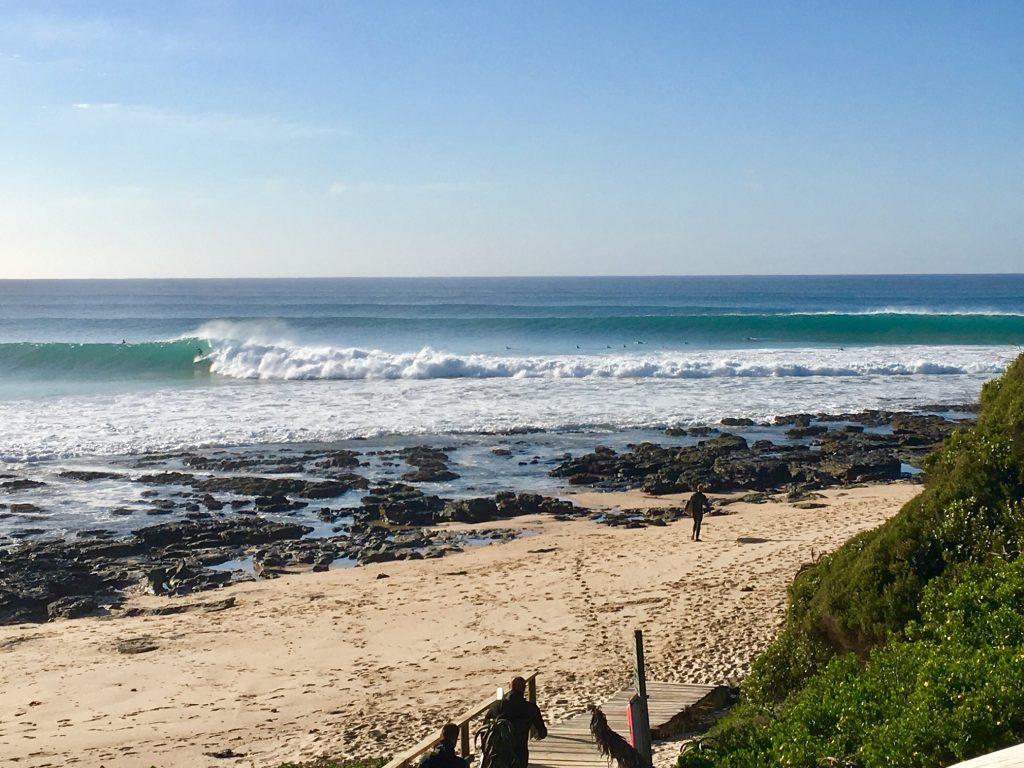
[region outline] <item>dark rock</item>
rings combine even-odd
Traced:
[[[98,609],[97,604],[92,596],[66,596],[47,604],[47,614],[50,621],[59,618],[73,619],[90,615]]]
[[[490,521],[495,519],[499,516],[498,506],[492,498],[472,498],[451,502],[445,507],[441,514],[441,519],[469,523],[477,523]]]
[[[46,486],[43,482],[25,479],[17,479],[0,482],[0,490],[8,492],[16,492],[24,490],[28,490]]]
[[[375,551],[364,551],[360,553],[358,560],[360,564],[368,564],[386,562],[391,562],[397,559],[396,554],[393,550],[386,549]]]
[[[886,451],[865,451],[844,455],[835,455],[821,462],[820,468],[824,471],[843,482],[848,483],[899,479],[901,475],[900,461],[894,456]]]
[[[794,427],[786,431],[786,436],[792,438],[801,438],[820,435],[828,432],[828,428],[823,425],[808,425]]]
[[[439,464],[428,464],[418,467],[416,470],[405,473],[401,476],[402,480],[410,482],[444,482],[457,479],[461,476],[449,470],[446,466]]]
[[[10,530],[7,535],[13,539],[22,539],[42,535],[46,533],[45,529],[35,528],[22,528],[20,529]]]
[[[13,503],[8,506],[11,513],[21,515],[31,515],[40,513],[44,510],[33,504],[29,503]]]
[[[172,522],[151,526],[133,531],[134,535],[148,547],[164,547],[170,544],[188,546],[202,540],[215,542],[221,546],[230,545],[257,544],[287,539],[297,539],[312,531],[311,527],[297,524],[272,522],[260,519],[245,519],[219,520],[214,519],[205,521],[188,521]]]
[[[206,612],[213,612],[227,609],[233,607],[236,603],[236,597],[229,597],[218,600],[193,602],[189,603],[179,603],[147,608],[140,608],[136,607],[125,610],[122,614],[126,617],[172,615],[199,610]]]
[[[288,478],[270,478],[253,476],[217,477],[192,482],[193,487],[202,492],[208,493],[229,492],[240,495],[265,497],[286,496],[296,496],[301,498],[318,499],[332,498],[340,496],[354,488],[367,488],[368,484],[364,477],[352,474],[343,478],[324,481],[311,481]]]
[[[162,472],[160,473],[143,475],[137,478],[136,482],[148,484],[179,485],[186,485],[192,483],[195,475],[179,472]]]
[[[223,750],[207,752],[202,753],[207,756],[219,759],[232,759],[245,757],[247,753],[237,753],[229,748]]]
[[[158,649],[159,647],[151,637],[145,636],[121,639],[117,641],[115,647],[118,652],[124,654],[138,654],[150,652]]]
[[[746,427],[755,426],[756,423],[751,419],[745,418],[726,417],[722,419],[720,423],[724,426],[736,427],[734,426]]]
[[[59,473],[58,477],[86,482],[110,479],[124,479],[125,475],[119,473],[99,471],[92,471],[70,470]]]
[[[360,465],[359,454],[356,452],[348,450],[337,450],[327,454],[315,462],[317,467],[326,468],[352,468]]]

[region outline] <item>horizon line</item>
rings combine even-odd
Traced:
[[[1024,272],[917,272],[815,273],[724,273],[598,274],[575,275],[571,274],[483,275],[322,275],[297,276],[293,275],[179,276],[75,277],[0,277],[0,283],[7,282],[109,281],[218,281],[241,280],[263,281],[280,280],[473,280],[558,279],[652,279],[675,278],[778,278],[811,277],[837,278],[852,277],[991,277],[1024,276]]]

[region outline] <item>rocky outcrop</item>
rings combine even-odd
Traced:
[[[802,444],[777,444],[764,439],[749,447],[741,436],[726,433],[691,446],[675,447],[641,443],[620,454],[602,445],[584,456],[566,459],[549,473],[564,478],[572,485],[592,485],[604,489],[642,488],[648,494],[659,495],[692,491],[700,484],[712,492],[767,491],[795,488],[813,490],[850,483],[891,480],[902,476],[903,463],[920,466],[925,455],[961,425],[934,415],[867,411],[837,416],[798,414],[776,418],[777,425],[792,425],[786,433],[788,438],[809,440]],[[866,433],[865,426],[879,430]]]

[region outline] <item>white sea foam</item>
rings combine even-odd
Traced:
[[[982,383],[1000,372],[1010,357],[1004,350],[957,347],[855,350],[756,350],[697,353],[678,359],[659,355],[597,359],[488,358],[484,361],[424,351],[406,356],[372,353],[314,356],[291,347],[267,346],[268,354],[256,354],[245,344],[250,359],[241,369],[248,378],[224,378],[201,385],[34,399],[0,400],[0,422],[5,426],[0,460],[17,462],[181,449],[202,446],[302,442],[395,434],[408,436],[501,431],[526,426],[550,430],[615,430],[663,427],[668,424],[715,423],[729,415],[769,421],[777,414],[810,411],[841,412],[872,408],[901,409],[924,403],[975,401]],[[322,377],[337,358],[358,374],[353,379],[315,382],[281,380],[283,372]],[[437,373],[478,369],[504,372],[496,377],[433,378]],[[392,371],[394,378],[370,378],[366,370]]]
[[[982,374],[1000,374],[1013,354],[1004,348],[874,347],[845,350],[827,349],[761,349],[678,353],[554,356],[499,356],[449,353],[425,347],[417,351],[394,353],[374,349],[342,348],[253,340],[211,339],[210,372],[228,378],[278,380],[355,380],[493,378],[642,378],[675,379],[794,377],[825,376],[829,377]]]

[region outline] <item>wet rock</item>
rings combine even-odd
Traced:
[[[209,494],[205,494],[201,500],[203,505],[210,511],[218,511],[222,509],[226,506],[225,503],[217,499]]]
[[[23,515],[32,515],[41,513],[43,510],[34,504],[30,503],[12,503],[8,508],[12,514]]]
[[[205,521],[189,521],[171,522],[147,527],[132,531],[138,540],[150,548],[166,547],[171,544],[184,547],[198,548],[210,546],[251,545],[286,539],[297,539],[312,531],[312,527],[290,523],[280,523],[259,519],[213,519]]]
[[[752,419],[746,418],[727,417],[722,419],[720,423],[724,426],[733,427],[744,427],[755,426],[755,423]]]
[[[124,479],[126,476],[120,473],[100,471],[92,471],[71,470],[60,472],[57,476],[66,479],[77,480],[83,482],[90,482],[99,480],[120,479]]]
[[[899,479],[901,475],[901,462],[888,451],[864,451],[845,455],[834,455],[822,461],[820,465],[821,470],[845,483],[891,480]]]
[[[186,473],[176,472],[162,472],[158,473],[143,475],[137,478],[135,482],[147,484],[174,485],[186,485],[191,483],[194,479],[194,475]]]
[[[259,456],[249,456],[245,457],[237,456],[232,457],[189,455],[182,460],[185,465],[193,469],[208,471],[229,472],[249,469],[254,470],[263,465],[263,459]]]
[[[47,484],[42,482],[26,479],[17,479],[13,480],[8,480],[0,483],[0,490],[8,492],[16,492],[43,487]]]
[[[339,450],[328,453],[315,462],[315,466],[323,468],[348,468],[355,467],[360,465],[359,454],[353,451],[347,450]]]
[[[445,520],[468,523],[478,523],[490,521],[495,519],[499,516],[498,506],[492,498],[472,498],[455,501],[448,504],[441,513],[441,518]]]
[[[449,470],[446,466],[438,464],[429,464],[418,467],[416,470],[404,473],[401,477],[402,480],[409,482],[444,482],[457,479],[461,476]]]
[[[378,520],[395,525],[429,525],[436,521],[435,514],[444,508],[445,501],[434,495],[427,495],[415,487],[401,483],[383,483],[371,489],[371,493],[361,499],[364,508],[356,515],[362,522]]]
[[[444,451],[428,446],[415,446],[398,452],[406,462],[416,470],[402,474],[402,479],[409,482],[443,482],[453,480],[461,477],[456,473],[451,471],[447,466],[448,456]]]
[[[949,421],[939,416],[907,413],[897,413],[892,417],[891,424],[894,436],[900,440],[901,445],[931,445],[941,442],[954,432],[962,428],[961,424]]]
[[[799,426],[788,429],[785,433],[787,437],[794,438],[802,438],[820,435],[828,432],[828,427],[821,425],[808,425],[806,426]]]
[[[297,501],[292,501],[282,494],[266,497],[257,497],[254,502],[256,511],[261,513],[276,514],[280,514],[290,512],[307,507],[309,502]]]
[[[292,496],[310,499],[322,499],[338,497],[353,489],[360,489],[368,487],[366,479],[353,473],[345,477],[329,480],[317,481],[286,478],[270,478],[254,476],[216,477],[203,480],[195,480],[190,484],[199,491],[206,493],[228,492],[246,496],[259,497]]]
[[[8,532],[8,536],[13,539],[23,539],[42,535],[46,533],[45,529],[35,528],[21,528],[19,529],[15,529]]]

